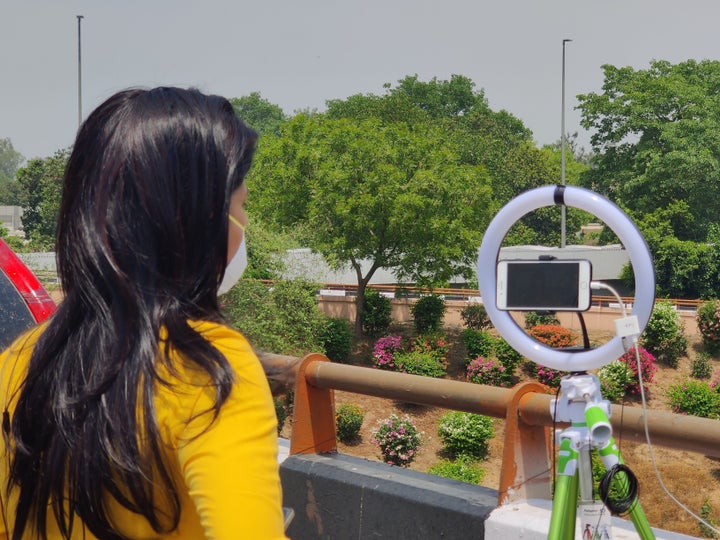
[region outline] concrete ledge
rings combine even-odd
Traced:
[[[528,500],[501,506],[493,511],[486,523],[486,540],[503,540],[513,538],[521,538],[525,540],[545,540],[549,530],[552,502],[548,500]],[[631,521],[611,516],[611,539],[616,540],[635,540],[639,537]],[[653,528],[657,540],[690,540],[698,537],[695,537]],[[579,524],[576,528],[575,538],[583,538]]]
[[[296,540],[349,538],[358,539],[417,539],[442,538],[446,540],[483,539],[485,532],[485,521],[497,505],[497,494],[495,490],[341,454],[302,454],[289,456],[282,462],[280,470],[284,496],[283,506],[294,508],[295,516],[286,533]]]

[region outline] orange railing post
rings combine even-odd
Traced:
[[[290,447],[290,454],[335,452],[337,449],[334,398],[333,390],[328,388],[321,388],[309,384],[306,375],[309,366],[316,363],[331,362],[322,354],[309,354],[303,358],[299,367],[295,389],[292,433]]]
[[[551,434],[548,426],[524,423],[521,411],[521,403],[528,394],[547,394],[547,387],[537,382],[525,382],[517,385],[511,389],[512,393],[507,404],[502,465],[498,491],[498,504],[502,505],[517,500],[536,498],[547,499],[551,497],[550,489],[552,475],[550,455],[551,449]]]

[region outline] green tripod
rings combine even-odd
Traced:
[[[582,505],[594,504],[592,468],[590,457],[591,448],[596,449],[607,471],[624,464],[612,434],[612,428],[609,421],[610,403],[602,398],[599,380],[595,375],[581,373],[568,375],[562,379],[559,397],[551,403],[555,422],[570,422],[571,426],[558,433],[559,446],[556,481],[548,540],[571,540],[575,538],[578,502]],[[654,534],[635,494],[631,494],[627,511],[640,538],[644,540],[655,539]],[[627,497],[630,492],[630,479],[625,472],[619,472],[612,484],[616,496]],[[609,538],[609,533],[599,521],[581,532],[583,540]]]

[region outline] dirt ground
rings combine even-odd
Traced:
[[[439,421],[446,409],[408,404],[392,400],[336,391],[335,396],[336,406],[347,401],[359,405],[364,413],[364,422],[358,439],[351,444],[338,443],[339,452],[372,460],[382,460],[379,451],[371,442],[372,431],[380,419],[387,418],[390,414],[409,415],[423,434],[420,450],[410,468],[423,472],[442,459],[442,445],[437,435]],[[714,510],[713,516],[720,521],[720,462],[695,453],[676,451],[653,445],[652,449],[662,481],[672,495],[693,512],[698,513],[706,499]],[[640,502],[652,526],[700,537],[698,523],[666,495],[659,483],[650,458],[647,445],[623,442],[621,438],[618,442],[625,462],[634,472],[640,482]],[[691,342],[687,358],[682,358],[677,369],[661,366],[648,390],[648,405],[650,409],[669,410],[665,393],[670,386],[688,377],[692,359],[700,349],[698,342]],[[504,429],[503,420],[495,419],[495,437],[491,440],[489,456],[482,464],[485,474],[481,484],[496,489],[499,484]],[[463,380],[464,351],[457,345],[450,350],[448,377]],[[352,364],[369,366],[371,351],[368,343],[358,346],[353,355]],[[292,428],[289,420],[282,431],[282,436],[290,437]],[[720,374],[720,360],[712,359],[713,367]],[[638,401],[633,401],[628,406],[639,406]]]

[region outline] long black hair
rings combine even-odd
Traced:
[[[157,362],[164,362],[173,374],[166,347],[171,347],[206,373],[215,393],[215,416],[230,392],[234,377],[226,358],[188,325],[188,320],[222,321],[216,293],[227,262],[228,210],[231,193],[240,186],[251,164],[257,135],[236,117],[227,99],[178,88],[158,88],[150,90],[133,89],[119,92],[100,105],[81,126],[65,172],[56,243],[58,270],[65,296],[36,345],[11,420],[13,447],[7,491],[19,489],[13,539],[19,539],[28,527],[45,539],[50,506],[64,537],[70,537],[76,515],[97,538],[121,539],[106,508],[108,494],[129,510],[145,517],[158,534],[176,529],[181,514],[178,492],[166,463],[153,405],[156,385],[169,383],[157,375]]]

